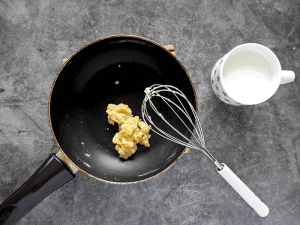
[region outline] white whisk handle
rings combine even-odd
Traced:
[[[260,217],[265,217],[267,216],[269,212],[269,208],[249,189],[230,169],[226,164],[222,163],[220,163],[224,166],[222,170],[217,169],[218,173],[226,180],[239,195],[249,204]]]

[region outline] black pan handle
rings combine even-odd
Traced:
[[[7,199],[0,205],[0,225],[11,225],[15,224],[19,221],[46,197],[53,192],[66,183],[73,179],[75,176],[59,158],[55,154],[51,154],[48,158],[29,179],[25,184],[24,184],[17,190]]]

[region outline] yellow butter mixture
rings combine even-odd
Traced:
[[[133,117],[131,109],[126,105],[121,103],[117,105],[113,104],[109,104],[106,111],[108,115],[108,122],[113,125],[115,122],[119,124],[119,132],[116,133],[112,141],[116,145],[115,148],[118,152],[120,157],[126,159],[136,152],[137,148],[137,144],[141,144],[147,147],[150,147],[149,140],[151,136],[149,133],[150,129],[145,123],[140,120],[138,116]]]

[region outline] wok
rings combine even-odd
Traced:
[[[49,100],[48,111],[50,127],[55,141],[60,150],[57,154],[52,153],[29,180],[0,205],[0,224],[15,224],[43,199],[58,188],[74,178],[77,169],[89,176],[98,180],[115,184],[130,184],[148,180],[162,173],[172,166],[184,153],[185,147],[166,140],[151,132],[150,147],[139,145],[136,153],[126,160],[120,158],[112,141],[113,136],[118,130],[118,125],[113,126],[108,123],[106,111],[108,103],[117,104],[122,103],[126,104],[132,109],[133,115],[141,117],[141,105],[145,96],[144,89],[156,83],[173,85],[181,89],[195,108],[197,107],[196,94],[191,80],[187,72],[178,59],[162,46],[145,38],[121,35],[103,38],[88,44],[80,49],[68,59],[58,73],[52,87]],[[181,131],[184,127],[176,127]],[[162,112],[167,109],[161,108]]]

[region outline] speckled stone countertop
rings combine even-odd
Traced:
[[[1,203],[28,179],[50,154],[59,151],[52,138],[48,123],[47,106],[50,90],[55,77],[61,66],[62,59],[67,58],[84,45],[92,41],[109,35],[126,34],[144,37],[163,45],[174,44],[177,57],[186,68],[196,88],[199,105],[199,115],[202,122],[207,146],[216,158],[225,163],[270,207],[270,214],[262,219],[248,206],[216,172],[215,166],[200,152],[192,149],[171,168],[157,177],[148,181],[132,185],[112,185],[95,180],[79,172],[74,179],[50,195],[21,220],[18,224],[27,225],[41,224],[45,225],[122,224],[211,224],[300,224],[300,98],[299,94],[300,80],[300,2],[295,0],[277,1],[264,0],[246,1],[229,1],[205,0],[185,1],[181,0],[153,1],[142,0],[130,1],[105,0],[101,1],[83,1],[1,0],[0,5],[0,195]],[[213,66],[217,60],[237,45],[249,42],[260,43],[270,48],[278,57],[284,70],[295,70],[296,77],[295,82],[281,86],[272,98],[260,105],[236,107],[224,104],[215,95],[210,85],[210,74]]]

